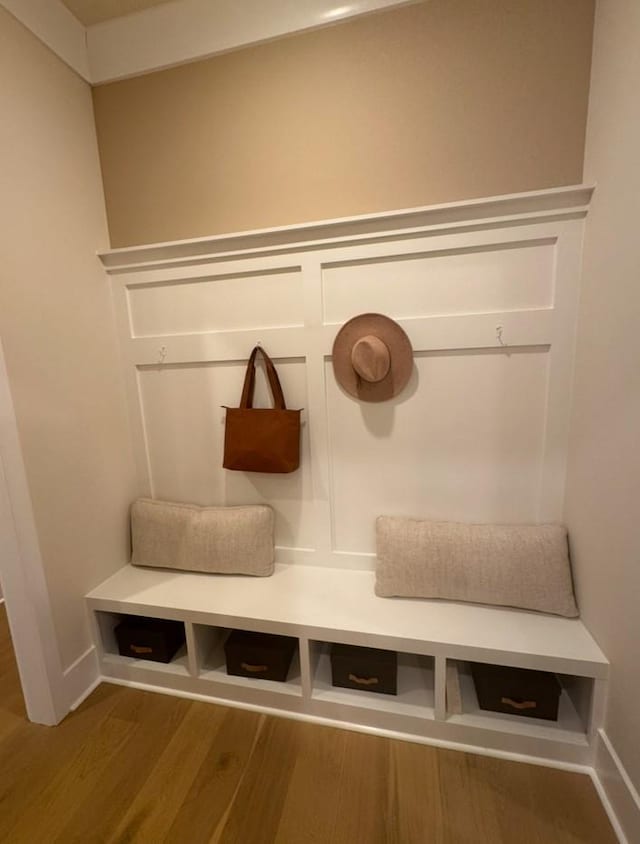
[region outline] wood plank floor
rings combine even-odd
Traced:
[[[615,844],[615,837],[588,776],[392,740],[108,685],[101,685],[80,708],[55,729],[32,725],[26,720],[4,610],[0,606],[0,841],[15,844],[111,844],[127,842],[189,844],[483,844]]]

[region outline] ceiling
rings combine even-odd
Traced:
[[[161,5],[173,0],[62,0],[63,3],[84,26],[89,26]]]

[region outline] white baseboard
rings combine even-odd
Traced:
[[[595,764],[593,775],[594,784],[613,827],[621,844],[633,844],[640,841],[640,797],[622,763],[605,732],[601,728],[598,732],[596,745]]]
[[[406,741],[410,741],[465,752],[586,774],[590,776],[620,844],[635,844],[640,841],[640,797],[606,734],[602,729],[597,732],[595,755],[595,767],[530,756],[435,739],[421,736],[413,736],[388,730],[340,721],[309,714],[287,712],[277,709],[198,694],[129,680],[125,680],[97,675],[96,666],[96,678],[76,703],[76,706],[102,682],[235,708],[240,708],[280,717],[309,722]],[[86,660],[91,652],[87,652],[80,660]]]
[[[185,699],[261,713],[267,715],[326,726],[388,738],[401,741],[420,744],[477,755],[551,768],[588,775],[592,775],[592,768],[588,765],[485,747],[426,736],[394,731],[389,729],[340,720],[314,714],[288,711],[258,704],[202,694],[164,686],[158,686],[144,682],[105,676],[101,676],[101,682]]]
[[[158,693],[232,707],[237,707],[263,713],[399,739],[505,759],[589,774],[620,843],[633,844],[640,841],[640,797],[604,730],[598,730],[595,752],[595,768],[553,760],[483,748],[423,737],[408,736],[404,734],[300,713],[293,713],[186,692],[133,681],[100,676],[96,650],[92,646],[64,672],[68,691],[69,707],[71,711],[77,708],[101,682],[105,682]]]
[[[95,646],[91,646],[73,663],[63,672],[65,695],[69,712],[75,710],[90,693],[94,690],[101,680],[98,664],[97,654]]]

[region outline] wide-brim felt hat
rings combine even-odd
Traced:
[[[413,351],[408,337],[400,325],[390,318],[377,313],[366,313],[354,317],[344,324],[335,338],[332,354],[333,367],[336,380],[347,393],[363,401],[379,402],[391,399],[402,391],[408,382],[413,368]]]

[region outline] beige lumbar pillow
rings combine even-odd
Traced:
[[[566,529],[560,525],[512,525],[466,524],[381,516],[376,521],[377,545],[376,594],[382,597],[411,597],[438,598],[522,608],[572,617],[579,615],[573,590]]]
[[[131,508],[132,548],[132,561],[135,565],[168,568],[202,572],[267,576],[274,573],[274,513],[270,507],[262,505],[227,507],[202,507],[142,498],[135,501]]]

